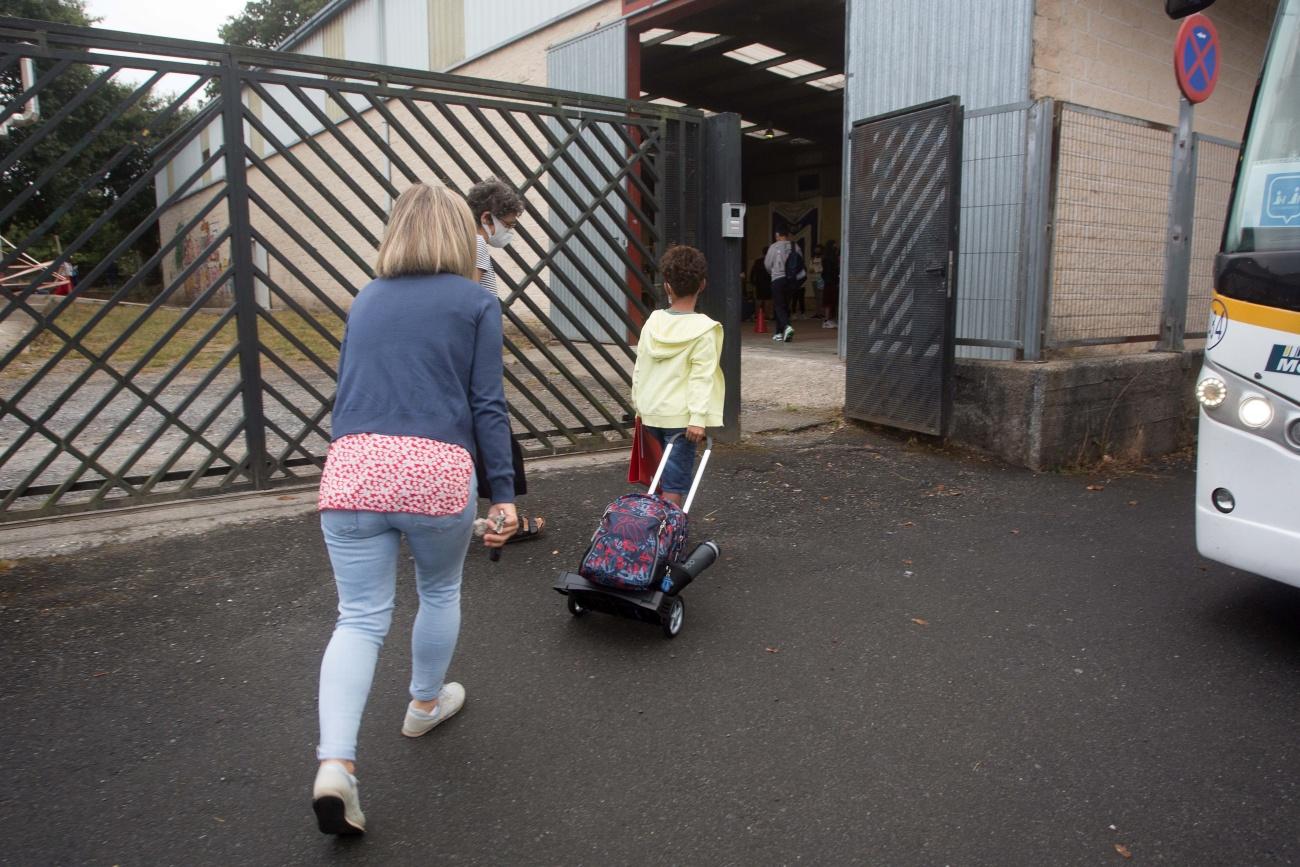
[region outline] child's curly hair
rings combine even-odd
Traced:
[[[665,252],[660,261],[660,269],[665,283],[671,287],[674,296],[683,297],[697,294],[702,287],[707,276],[708,266],[704,256],[698,249],[688,246],[680,245],[672,247]]]

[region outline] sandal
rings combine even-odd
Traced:
[[[507,544],[535,539],[543,533],[545,526],[545,519],[541,517],[534,517],[520,516],[519,521],[519,529],[507,540]]]

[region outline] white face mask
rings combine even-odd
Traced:
[[[514,231],[506,226],[493,215],[491,215],[492,226],[490,227],[484,222],[484,227],[487,231],[486,243],[495,248],[504,248],[513,242],[515,236]]]

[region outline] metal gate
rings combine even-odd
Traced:
[[[852,185],[848,232],[846,324],[847,332],[845,413],[849,417],[936,435],[943,435],[950,402],[948,383],[953,359],[958,226],[960,214],[962,107],[955,97],[858,122],[851,131],[849,176]]]
[[[497,261],[505,333],[506,390],[516,437],[529,455],[609,448],[627,443],[634,339],[656,293],[654,265],[665,246],[692,233],[698,206],[674,199],[699,168],[702,114],[654,105],[372,65],[0,18],[0,127],[38,97],[41,119],[0,139],[0,233],[11,243],[0,247],[0,520],[275,486],[316,474],[324,461],[341,334],[350,300],[368,279],[388,209],[401,190],[415,181],[438,181],[459,192],[487,176],[498,175],[523,193],[528,204],[517,240]],[[47,294],[66,262],[81,273],[69,295]],[[20,75],[24,57],[36,60],[31,81]]]

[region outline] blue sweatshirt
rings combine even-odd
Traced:
[[[503,387],[502,334],[499,302],[476,283],[454,274],[406,276],[373,280],[358,293],[349,313],[340,357],[338,386],[332,417],[332,438],[360,433],[417,436],[461,446],[485,466],[493,503],[514,502],[514,478],[510,442],[511,433]]]

